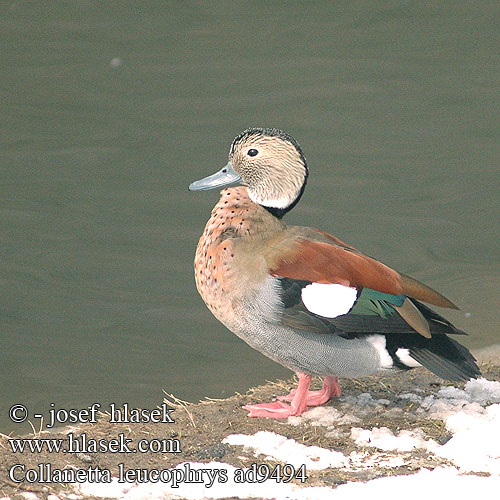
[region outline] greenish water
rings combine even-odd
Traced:
[[[97,401],[153,407],[161,401],[163,389],[187,400],[225,396],[276,377],[287,377],[289,372],[251,349],[214,320],[196,293],[191,269],[194,249],[218,193],[188,193],[187,184],[223,166],[232,137],[248,126],[276,126],[292,133],[302,145],[310,165],[311,177],[303,200],[287,218],[289,223],[320,226],[375,257],[441,291],[463,309],[446,315],[471,335],[464,341],[471,349],[498,343],[499,125],[500,53],[498,49],[499,2],[188,2],[2,1],[0,7],[0,276],[3,294],[0,303],[0,431],[21,430],[8,421],[7,410],[14,403],[24,403],[32,413],[45,412],[49,406],[82,408]]]

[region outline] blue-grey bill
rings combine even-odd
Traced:
[[[233,184],[241,180],[241,177],[237,174],[229,163],[227,165],[217,172],[211,175],[200,180],[194,182],[189,185],[189,190],[192,191],[208,190],[216,188],[223,187],[228,185]]]

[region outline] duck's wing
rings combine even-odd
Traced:
[[[372,258],[366,256],[337,240],[332,242],[318,241],[308,238],[297,238],[286,248],[280,247],[279,252],[268,259],[269,273],[280,280],[282,301],[286,305],[282,321],[291,326],[302,327],[312,331],[328,333],[337,322],[331,320],[347,314],[353,328],[348,328],[348,321],[343,321],[342,330],[365,332],[383,329],[387,332],[417,332],[430,339],[432,333],[441,333],[444,326],[448,333],[459,333],[451,328],[449,322],[429,309],[418,303],[417,299],[443,307],[456,308],[454,304],[439,293],[414,279],[401,274]]]
[[[269,263],[270,273],[276,276],[280,276],[317,283],[338,284],[359,289],[366,288],[389,294],[411,297],[424,302],[446,308],[459,309],[452,302],[436,291],[415,279],[395,271],[384,264],[370,257],[364,255],[352,248],[309,239],[298,239],[282,253],[272,256]]]

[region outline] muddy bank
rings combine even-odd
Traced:
[[[411,474],[422,468],[432,469],[451,464],[448,460],[420,447],[407,450],[387,451],[362,443],[353,430],[384,428],[399,437],[404,430],[417,431],[422,441],[444,444],[452,437],[444,422],[418,410],[417,398],[421,401],[429,396],[437,396],[440,389],[452,387],[420,368],[406,373],[355,380],[341,380],[342,396],[326,405],[335,420],[321,423],[322,413],[317,411],[317,419],[295,418],[287,420],[250,419],[242,406],[249,403],[268,401],[291,390],[295,384],[294,380],[273,382],[223,400],[208,400],[195,404],[181,402],[171,395],[166,397],[168,408],[173,410],[166,417],[164,412],[136,414],[135,419],[165,420],[162,422],[135,422],[133,414],[129,414],[130,423],[111,422],[111,413],[98,413],[97,423],[88,423],[29,436],[40,444],[40,439],[49,439],[52,446],[60,446],[59,451],[49,452],[44,445],[39,451],[29,451],[29,443],[24,442],[25,451],[13,453],[12,435],[0,437],[0,497],[25,498],[92,498],[74,487],[76,483],[64,480],[106,481],[104,474],[125,477],[131,484],[147,478],[147,472],[170,469],[182,463],[221,463],[244,470],[254,464],[267,464],[268,470],[275,470],[278,462],[265,455],[256,455],[253,449],[224,442],[227,437],[240,434],[253,435],[261,431],[271,432],[300,444],[341,452],[349,461],[348,465],[315,469],[307,468],[307,479],[298,476],[290,481],[301,486],[326,486],[331,487],[353,481],[365,481],[382,476]],[[500,367],[492,363],[482,363],[481,368],[486,379],[500,381]],[[322,381],[316,379],[315,383],[318,389]],[[464,387],[460,384],[452,384],[459,389]],[[37,496],[26,495],[27,491]]]

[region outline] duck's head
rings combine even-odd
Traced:
[[[193,191],[213,189],[236,183],[246,186],[251,200],[267,209],[276,216],[281,217],[299,201],[307,181],[308,172],[306,160],[299,145],[294,138],[281,130],[270,128],[250,128],[243,132],[234,139],[229,152],[229,161],[221,170],[210,176],[192,183],[188,188]]]

